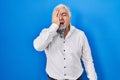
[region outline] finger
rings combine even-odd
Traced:
[[[56,16],[57,18],[59,14],[59,10],[57,10],[56,12]]]
[[[56,16],[58,16],[59,12],[59,8],[56,8],[55,13]]]
[[[59,18],[61,13],[62,13],[61,10],[59,10],[58,15]]]

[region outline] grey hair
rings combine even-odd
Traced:
[[[57,8],[62,7],[63,7],[68,10],[68,13],[71,18],[71,13],[69,7],[67,7],[67,6],[63,4],[60,4],[56,6],[53,11],[54,12]]]

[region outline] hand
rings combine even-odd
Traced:
[[[53,12],[52,19],[52,23],[54,23],[58,25],[58,27],[60,23],[59,20],[59,9],[58,8]]]

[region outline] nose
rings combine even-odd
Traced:
[[[60,20],[64,18],[63,17],[61,14],[59,17]]]

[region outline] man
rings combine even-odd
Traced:
[[[81,64],[81,60],[83,61],[87,75],[89,79],[90,80],[97,80],[96,72],[95,71],[93,62],[89,45],[86,37],[83,31],[79,30],[70,24],[70,21],[71,15],[70,11],[67,6],[66,6],[62,4],[56,6],[53,12],[52,19],[52,23],[50,27],[42,30],[40,34],[34,41],[34,47],[37,51],[41,51],[45,50],[46,56],[47,56],[47,60],[46,71],[48,75],[48,80],[81,80],[81,76],[83,72],[83,69]]]

